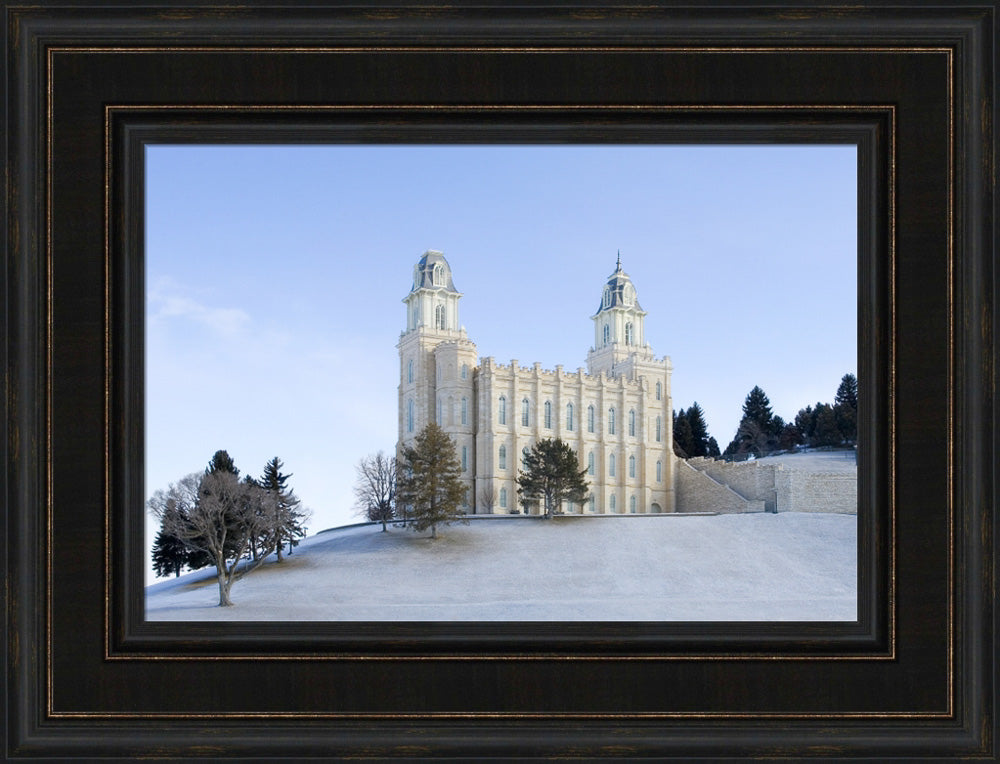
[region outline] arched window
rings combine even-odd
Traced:
[[[467,379],[468,373],[468,364],[463,363],[461,369],[461,376],[462,380]]]
[[[443,268],[439,265],[435,265],[433,269],[433,283],[435,286],[439,286],[443,285]]]
[[[605,287],[603,295],[603,303],[604,307],[609,307],[611,302],[611,291],[609,287]]]
[[[445,306],[441,305],[435,306],[435,328],[442,329],[446,328],[446,311]]]
[[[568,403],[566,410],[566,427],[567,431],[572,431],[574,427],[574,408],[572,403]]]
[[[655,440],[660,443],[661,441],[662,417],[658,416],[656,417],[655,436]]]
[[[613,407],[609,409],[608,418],[608,430],[609,434],[614,435],[615,433],[615,410]]]
[[[411,358],[408,363],[408,367],[407,382],[412,383],[414,379],[414,366],[413,361]]]
[[[596,501],[594,496],[591,496],[589,500],[589,511],[593,513],[595,510]]]
[[[502,470],[506,470],[507,458],[507,453],[505,445],[501,445],[499,448],[498,461],[498,468]]]
[[[616,475],[616,458],[614,454],[609,455],[609,475],[613,477]]]
[[[588,453],[588,460],[587,464],[588,474],[592,475],[595,474],[595,462],[594,455],[593,451]]]
[[[467,452],[467,446],[463,445],[461,453],[461,466],[462,472],[466,472],[468,467]]]
[[[631,322],[627,322],[625,326],[625,345],[633,345],[633,325]]]
[[[656,462],[656,483],[663,483],[663,462]]]
[[[544,405],[544,427],[551,430],[552,424],[552,405],[550,401],[546,401]]]
[[[462,425],[466,425],[468,416],[467,411],[468,405],[467,398],[463,397],[461,400],[461,407],[460,420]]]
[[[605,324],[603,331],[603,341],[604,345],[608,344],[610,340],[610,328],[608,324]]]
[[[507,507],[507,491],[505,487],[500,489],[499,501],[499,505],[502,509]]]
[[[630,478],[634,478],[636,475],[636,464],[635,455],[630,455],[628,464],[629,476]]]
[[[611,495],[609,502],[609,510],[613,513],[617,511],[616,504],[616,495]]]
[[[634,409],[629,412],[628,432],[629,436],[635,437],[636,432],[636,415]]]
[[[522,426],[529,427],[529,419],[530,405],[528,399],[522,399]]]
[[[593,433],[595,430],[595,409],[593,405],[590,405],[587,412],[588,432]]]
[[[655,387],[655,396],[656,400],[661,400],[662,392],[662,384],[658,381]]]
[[[443,422],[443,405],[442,401],[439,397],[437,400],[436,415],[436,421],[438,426],[442,426]]]
[[[506,424],[506,399],[504,396],[500,396],[498,403],[498,422],[501,426]]]
[[[412,433],[414,430],[414,403],[412,399],[409,399],[407,403],[407,431]]]
[[[630,498],[630,513],[636,513],[637,507],[636,497],[633,494]]]

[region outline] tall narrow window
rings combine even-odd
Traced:
[[[662,392],[662,384],[658,381],[655,387],[655,396],[656,400],[661,400]]]
[[[609,455],[609,475],[613,477],[616,475],[616,458],[614,454]]]
[[[628,435],[634,437],[636,433],[636,415],[634,409],[629,411],[628,429]]]
[[[468,414],[467,415],[468,401],[464,396],[461,400],[461,410],[460,417],[462,426],[467,424]]]
[[[572,431],[574,427],[574,408],[572,403],[568,403],[566,413],[566,427],[567,431]]]
[[[546,429],[551,429],[552,425],[552,405],[550,401],[546,401],[544,405],[544,425]]]
[[[461,369],[461,376],[462,380],[467,379],[468,373],[468,365],[463,363]]]
[[[439,397],[437,400],[436,415],[436,421],[438,426],[442,426],[443,422],[443,405],[442,401]]]
[[[636,498],[633,494],[630,498],[630,513],[636,514],[637,509],[637,503]]]
[[[588,432],[593,433],[595,430],[595,409],[593,405],[589,405],[587,413],[587,420],[588,424],[587,426]]]
[[[507,508],[507,491],[505,487],[502,487],[500,491],[499,500],[499,506],[502,508]]]
[[[462,505],[464,507],[469,507],[469,491],[467,487],[463,492]]]
[[[435,307],[435,328],[442,329],[444,328],[444,307],[440,305]]]
[[[412,399],[409,399],[407,405],[407,431],[412,433],[414,430],[414,403]]]
[[[468,466],[467,455],[467,446],[462,445],[461,454],[461,468],[463,472],[467,471]]]
[[[636,475],[636,461],[634,455],[630,455],[628,464],[629,476],[630,478],[634,478]]]
[[[507,466],[507,453],[505,445],[501,445],[499,448],[498,459],[498,468],[502,470],[506,470]]]
[[[603,341],[604,345],[608,344],[610,340],[610,328],[608,324],[605,324],[603,331]]]
[[[657,460],[656,465],[656,482],[662,482],[662,462]]]
[[[609,502],[609,508],[612,513],[617,512],[616,501],[616,495],[611,495]]]
[[[419,321],[419,308],[415,305],[412,311],[412,328],[417,328]]]
[[[589,511],[593,513],[595,510],[596,503],[595,498],[594,496],[591,496],[589,500]]]
[[[592,475],[595,474],[595,462],[594,455],[593,451],[588,453],[588,460],[587,464],[588,474]]]
[[[501,426],[506,424],[506,399],[504,396],[500,396],[498,403],[498,422]]]
[[[609,409],[608,416],[608,430],[609,434],[614,435],[616,426],[615,419],[615,410],[613,407]]]
[[[408,382],[412,383],[414,379],[414,366],[413,361],[411,358],[408,363],[408,375],[407,373]]]
[[[656,418],[655,434],[655,438],[657,442],[661,442],[662,417],[658,416]]]
[[[522,399],[522,426],[529,427],[529,419],[530,405],[528,399]]]
[[[439,265],[435,265],[433,269],[433,285],[438,286],[443,285],[443,268]]]
[[[633,325],[631,322],[627,322],[625,326],[625,345],[633,345]]]

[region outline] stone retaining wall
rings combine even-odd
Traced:
[[[676,491],[676,506],[678,512],[708,512],[729,513],[764,512],[764,502],[748,499],[682,460],[678,460]]]

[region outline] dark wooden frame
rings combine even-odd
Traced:
[[[348,757],[868,757],[994,758],[997,754],[996,482],[994,153],[996,4],[818,9],[758,5],[482,7],[228,7],[155,1],[141,8],[4,3],[7,127],[5,346],[7,443],[4,752],[8,757]],[[142,383],[141,151],[144,140],[513,141],[851,141],[860,145],[859,374],[862,383],[861,608],[857,624],[146,624],[140,610]]]

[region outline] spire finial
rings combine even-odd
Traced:
[[[618,249],[617,256],[617,261],[616,270],[621,270],[621,266],[620,249]]]

